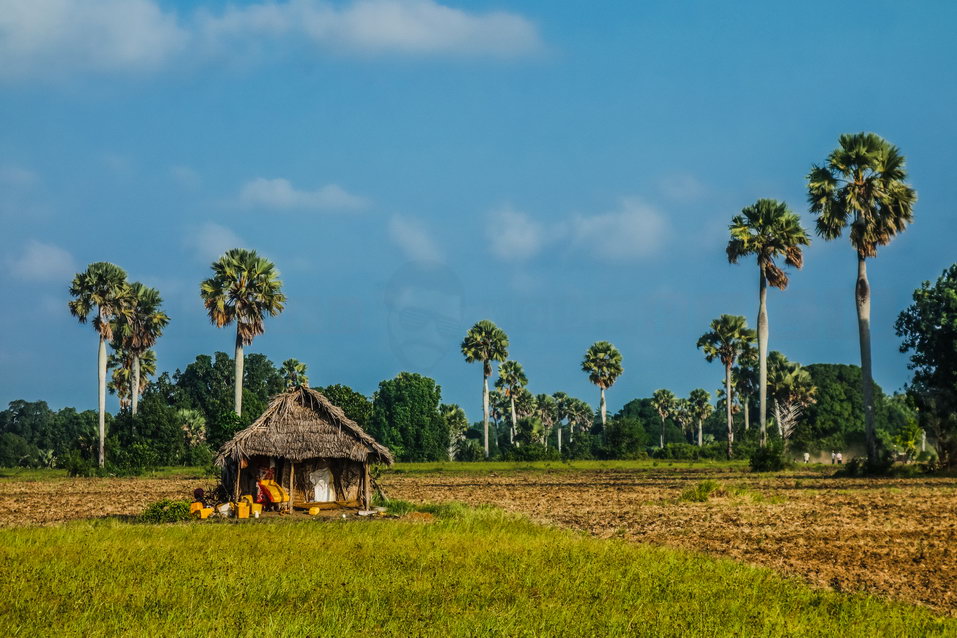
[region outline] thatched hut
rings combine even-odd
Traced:
[[[339,505],[369,508],[371,500],[370,464],[379,463],[390,465],[395,462],[389,450],[377,442],[322,394],[305,386],[299,386],[275,397],[261,416],[222,446],[215,462],[235,477],[231,486],[238,501],[240,494],[256,495],[264,479],[272,479],[279,483],[290,496],[288,507],[304,508]]]

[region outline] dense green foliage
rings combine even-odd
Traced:
[[[143,526],[112,522],[83,522],[58,527],[0,530],[0,628],[6,634],[78,636],[125,635],[199,635],[476,636],[703,636],[726,635],[796,636],[953,635],[955,622],[914,606],[813,588],[766,570],[682,551],[588,537],[574,532],[540,526],[497,510],[443,506],[430,512],[440,518],[430,525],[393,520],[344,522],[274,521]],[[253,567],[268,556],[268,570]]]
[[[140,522],[153,524],[182,522],[188,520],[190,515],[189,511],[190,505],[189,501],[167,499],[163,499],[149,505],[139,517]]]
[[[374,396],[369,433],[390,449],[398,461],[430,461],[447,459],[450,441],[449,432],[439,411],[441,399],[441,388],[431,379],[415,373],[402,372],[391,380],[382,381]]]
[[[897,334],[903,339],[900,351],[912,353],[910,367],[914,372],[909,394],[919,408],[921,424],[931,435],[941,463],[952,467],[957,466],[957,263],[946,270],[934,284],[925,281],[913,294],[913,304],[901,313],[896,323]]]

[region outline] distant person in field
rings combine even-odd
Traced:
[[[843,460],[842,454],[843,453],[839,452],[836,454],[836,458],[837,464],[842,464]]]
[[[836,462],[837,456],[835,452],[833,450],[831,453],[831,460],[832,464],[835,464]]]
[[[810,456],[809,452],[804,452],[803,457],[805,465],[806,463],[807,465],[810,461]]]

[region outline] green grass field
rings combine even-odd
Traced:
[[[273,520],[142,525],[106,520],[78,522],[55,527],[0,529],[0,634],[6,636],[223,635],[262,636],[551,636],[957,636],[957,621],[938,618],[924,609],[867,597],[816,590],[765,570],[685,552],[590,538],[577,533],[538,525],[497,510],[446,506],[431,509],[438,517],[433,523],[396,519],[369,521]]]

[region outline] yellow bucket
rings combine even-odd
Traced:
[[[214,510],[210,507],[211,508],[201,508],[198,512],[200,519],[207,519]]]
[[[321,508],[319,507],[310,507],[308,511],[309,515],[313,516],[317,515],[321,512]]]
[[[190,505],[190,511],[189,509],[190,514],[197,513],[203,509],[203,504],[200,502],[192,502]]]
[[[237,518],[244,519],[249,518],[250,512],[250,508],[249,504],[243,501],[236,504],[235,510]]]

